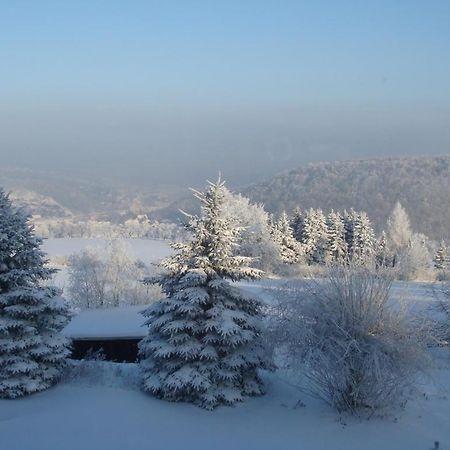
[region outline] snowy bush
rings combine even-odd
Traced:
[[[191,217],[187,226],[193,237],[191,241],[172,245],[176,253],[161,262],[162,274],[148,282],[159,284],[167,297],[149,307],[144,313],[149,332],[139,345],[145,390],[161,398],[172,401],[186,401],[210,409],[222,404],[234,404],[249,395],[262,394],[262,385],[257,369],[269,367],[260,340],[262,316],[260,303],[231,285],[230,281],[259,278],[261,271],[249,267],[251,258],[234,255],[240,231],[223,212],[226,192],[222,182],[210,185],[205,193],[195,193],[202,205],[201,217]]]
[[[371,411],[403,404],[419,371],[425,369],[428,359],[426,349],[429,338],[428,326],[420,320],[410,316],[400,304],[394,304],[389,299],[391,277],[384,272],[370,270],[364,267],[350,266],[329,267],[326,279],[308,285],[292,283],[286,286],[278,307],[274,311],[274,330],[271,338],[283,351],[282,366],[292,369],[306,381],[307,388],[341,412],[359,413],[363,410]]]
[[[41,240],[35,237],[33,229],[29,223],[29,217],[13,207],[7,195],[0,190],[0,397],[7,398],[19,397],[46,389],[58,379],[66,363],[66,358],[69,354],[68,346],[69,342],[59,333],[69,320],[68,310],[57,288],[42,285],[52,278],[54,271],[45,267],[46,261],[44,254],[40,250]]]
[[[161,291],[157,286],[144,286],[141,281],[150,274],[148,270],[141,262],[132,259],[124,243],[118,240],[113,240],[109,245],[105,253],[87,249],[69,258],[68,267],[69,277],[67,291],[72,304],[81,309],[114,307],[126,305],[147,304],[152,300],[160,297]]]

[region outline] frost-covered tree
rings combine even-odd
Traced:
[[[321,210],[315,210],[311,208],[303,214],[303,219],[301,222],[301,229],[297,228],[295,235],[302,245],[303,250],[309,264],[318,263],[323,263],[325,258],[327,238],[327,229],[325,216]]]
[[[304,221],[304,216],[300,208],[298,206],[294,211],[291,220],[291,229],[292,227],[294,237],[300,242],[302,240]]]
[[[401,279],[406,280],[429,279],[430,275],[429,273],[432,269],[432,256],[429,249],[429,240],[425,235],[413,232],[408,247],[398,254],[396,266],[396,275]]]
[[[436,270],[446,270],[448,267],[449,263],[448,248],[445,242],[446,241],[441,241],[441,242],[435,255],[434,260],[434,266]]]
[[[120,240],[112,240],[105,250],[87,249],[70,256],[68,266],[69,279],[67,288],[68,296],[73,305],[82,309],[115,307],[125,305],[147,304],[151,299],[160,298],[160,290],[155,286],[144,286],[141,281],[150,274],[146,265],[132,258],[126,245]]]
[[[251,203],[249,199],[239,194],[234,194],[224,188],[225,201],[223,208],[224,215],[230,219],[240,230],[235,253],[240,255],[254,258],[254,266],[262,270],[276,272],[281,262],[279,247],[273,238],[270,219],[268,214],[261,205]]]
[[[187,226],[193,237],[190,241],[173,245],[175,254],[163,260],[160,265],[163,273],[147,282],[159,284],[167,297],[154,304],[144,312],[149,332],[139,345],[144,384],[144,389],[161,398],[173,401],[186,401],[210,409],[222,404],[234,404],[248,395],[262,394],[262,386],[257,369],[269,367],[260,340],[262,315],[260,302],[231,285],[230,281],[258,278],[262,272],[250,267],[251,258],[234,255],[234,248],[240,232],[223,213],[225,190],[223,182],[211,183],[205,193],[196,192],[195,196],[202,202],[202,212],[199,218],[190,216]]]
[[[391,267],[392,263],[387,247],[387,241],[386,232],[383,230],[378,240],[377,241],[375,253],[377,267]]]
[[[273,235],[279,249],[282,262],[289,264],[294,264],[300,261],[303,253],[301,244],[294,238],[293,233],[288,216],[284,211],[280,216],[278,220],[274,225]]]
[[[396,265],[410,246],[413,233],[411,229],[409,218],[405,210],[402,206],[400,202],[397,202],[387,222],[387,246],[393,256],[393,265]]]
[[[327,255],[326,260],[333,262],[343,262],[347,257],[347,245],[345,239],[345,228],[343,219],[340,213],[338,212],[331,211],[327,218]]]
[[[375,235],[369,219],[365,212],[360,212],[355,215],[353,224],[352,245],[351,258],[356,262],[364,263],[370,261],[375,253]]]
[[[40,251],[41,240],[35,236],[27,215],[21,210],[14,208],[8,196],[0,189],[0,398],[15,398],[43,390],[51,386],[58,378],[69,354],[67,339],[59,333],[69,320],[69,313],[58,289],[43,284],[52,278],[54,271],[45,267],[46,261],[44,254]]]

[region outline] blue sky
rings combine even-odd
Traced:
[[[195,176],[220,168],[229,170],[224,153],[237,154],[245,165],[259,155],[272,154],[259,169],[249,168],[249,179],[311,159],[330,159],[412,153],[444,153],[450,151],[450,135],[446,129],[450,114],[450,1],[442,1],[210,1],[44,1],[0,0],[0,154],[10,155],[11,164],[39,160],[38,155],[82,168],[91,158],[108,159],[113,170],[123,170],[127,155],[158,163],[167,170],[176,158],[184,169],[189,161]],[[206,156],[218,161],[196,172],[194,162]],[[247,172],[240,167],[239,182]],[[129,166],[130,174],[140,170]]]

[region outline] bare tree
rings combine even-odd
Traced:
[[[125,305],[146,304],[160,297],[162,291],[156,286],[146,286],[140,281],[149,275],[148,268],[143,264],[133,259],[129,254],[127,247],[120,241],[112,241],[104,253],[92,250],[85,250],[77,254],[72,255],[69,259],[69,271],[68,296],[75,305],[83,309],[114,307]]]

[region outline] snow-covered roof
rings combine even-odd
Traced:
[[[145,318],[139,313],[146,308],[142,305],[137,306],[131,306],[106,309],[98,309],[86,310],[81,312],[73,318],[63,331],[66,336],[75,339],[85,339],[140,338],[146,335],[147,329],[143,325]]]

